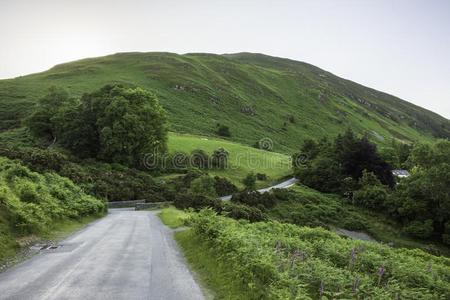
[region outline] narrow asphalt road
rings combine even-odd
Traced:
[[[172,236],[172,231],[163,225],[154,212],[123,210],[113,210],[105,217],[89,225],[81,231],[61,242],[62,247],[52,250],[42,251],[30,259],[0,274],[0,299],[81,299],[85,300],[90,299],[142,299],[163,300],[204,299],[202,292],[185,263]]]
[[[299,180],[295,178],[291,178],[289,179],[284,181],[276,185],[258,190],[258,192],[263,193],[267,192],[273,189],[281,189],[288,188],[295,184],[295,183]],[[227,195],[229,196],[225,196],[218,198],[225,201],[232,199],[232,195]]]

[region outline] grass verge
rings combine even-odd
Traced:
[[[164,224],[169,227],[174,229],[183,226],[184,222],[188,215],[186,212],[179,210],[174,207],[167,207],[169,208],[164,208],[158,215]]]
[[[0,248],[1,252],[0,261],[0,270],[4,269],[20,262],[30,257],[30,253],[27,248],[37,243],[45,243],[56,242],[61,240],[80,230],[92,222],[104,216],[102,215],[92,215],[90,216],[86,216],[79,219],[67,219],[54,223],[49,230],[38,235],[27,235],[14,238],[12,235],[5,232],[0,232],[0,241],[2,242]]]
[[[190,266],[198,275],[201,282],[208,290],[213,292],[214,299],[244,300],[252,298],[247,289],[235,275],[233,271],[226,262],[222,261],[215,251],[211,244],[201,239],[190,229],[175,233],[175,238]]]

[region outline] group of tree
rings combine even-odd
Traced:
[[[422,238],[437,238],[450,246],[450,141],[446,140],[441,140],[432,144],[416,144],[412,149],[408,161],[411,166],[411,176],[401,180],[387,200],[385,206],[389,213],[403,224],[407,233]]]
[[[229,159],[229,152],[221,147],[213,151],[213,153],[209,154],[205,151],[201,149],[197,149],[193,150],[190,154],[183,152],[177,152],[164,157],[160,157],[163,161],[156,164],[169,171],[186,170],[184,169],[194,168],[202,170],[213,169],[225,169],[228,167]]]
[[[267,175],[263,173],[255,173],[251,172],[245,176],[242,180],[243,185],[244,183],[245,189],[245,190],[250,191],[254,191],[256,187],[256,180],[263,181],[267,180]]]
[[[383,157],[390,157],[392,162],[397,166],[403,166],[408,168],[411,175],[400,180],[395,184],[390,164],[386,162],[378,152],[376,146],[365,137],[358,138],[351,131],[347,131],[344,135],[340,135],[331,142],[324,139],[319,141],[307,140],[303,145],[300,153],[294,154],[293,158],[295,175],[300,179],[301,183],[320,191],[340,194],[347,197],[353,204],[388,215],[399,223],[404,232],[416,237],[424,239],[434,239],[450,245],[450,141],[442,140],[432,143],[419,143],[404,146],[398,143],[394,143],[389,156],[384,153]],[[300,165],[295,163],[301,155],[308,158],[307,162]]]
[[[359,179],[363,176],[364,171],[374,173],[381,183],[390,187],[394,186],[395,182],[392,172],[392,168],[381,156],[378,152],[376,145],[370,142],[366,136],[358,137],[349,129],[343,135],[339,135],[332,141],[324,139],[318,141],[312,140],[306,140],[300,150],[300,152],[293,155],[293,166],[295,174],[301,181],[304,184],[322,192],[330,192],[334,193],[345,194],[354,189],[358,184]]]
[[[26,123],[33,134],[54,144],[55,143],[69,150],[80,158],[94,158],[108,162],[118,163],[130,166],[138,166],[142,161],[144,155],[148,153],[164,153],[167,149],[167,121],[166,114],[155,95],[140,88],[131,88],[118,85],[108,85],[95,92],[83,95],[80,99],[70,97],[68,93],[58,88],[51,88],[49,93],[44,97],[40,99],[32,115],[27,119]]]

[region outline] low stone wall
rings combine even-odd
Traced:
[[[135,210],[156,209],[159,209],[164,208],[169,206],[174,202],[154,202],[152,203],[137,203],[135,206]]]
[[[136,200],[124,201],[120,201],[108,202],[108,208],[122,208],[131,207],[135,207],[136,204],[144,204],[146,200],[144,199],[140,200]]]

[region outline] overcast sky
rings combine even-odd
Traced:
[[[256,52],[304,61],[320,67],[337,75],[397,96],[450,118],[450,1],[346,0],[275,1],[253,0],[227,1],[206,0],[200,1],[146,0],[0,0],[0,78],[8,78],[46,70],[56,64],[78,59],[127,51],[209,52],[213,53]]]

